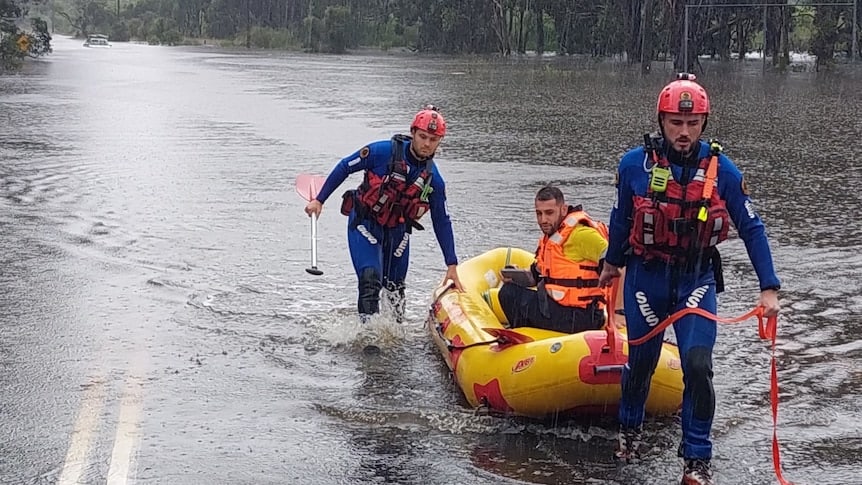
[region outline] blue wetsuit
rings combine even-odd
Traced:
[[[616,266],[626,266],[624,289],[624,303],[629,340],[642,337],[664,318],[685,307],[696,307],[716,313],[716,283],[712,261],[706,257],[696,265],[674,266],[655,260],[645,262],[643,258],[630,254],[628,240],[632,228],[633,196],[646,196],[650,178],[651,161],[642,147],[630,151],[622,157],[618,170],[617,200],[611,214],[609,229],[609,245],[605,261]],[[710,459],[712,453],[711,430],[715,407],[715,400],[712,382],[712,352],[716,337],[716,321],[689,314],[674,324],[684,375],[681,454],[687,459]],[[720,155],[717,179],[719,197],[724,200],[731,218],[746,248],[759,280],[761,290],[779,287],[764,226],[742,186],[742,174],[727,156]],[[619,409],[619,422],[625,428],[641,427],[651,377],[658,361],[662,343],[662,334],[641,345],[630,347],[628,362],[622,373],[622,396]],[[692,179],[699,160],[709,156],[709,145],[701,141],[699,155],[684,161],[680,155],[668,156],[674,179],[683,182]]]
[[[371,218],[358,215],[357,208],[356,203],[349,216],[347,235],[351,257],[359,282],[358,310],[361,315],[378,313],[379,288],[384,287],[391,291],[399,291],[403,297],[404,285],[409,263],[409,244],[410,232],[406,223],[390,228],[384,227]],[[327,178],[317,197],[323,204],[351,173],[367,170],[381,176],[389,174],[393,140],[384,140],[372,143],[338,162]],[[436,164],[432,164],[430,183],[432,190],[428,198],[433,228],[447,266],[457,264],[453,232],[446,205],[445,183]],[[418,161],[409,148],[410,140],[403,144],[404,151],[403,158],[409,167],[408,180],[414,180],[431,160]]]

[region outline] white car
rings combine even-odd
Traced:
[[[108,41],[108,37],[105,35],[97,34],[93,34],[88,36],[87,40],[83,44],[84,47],[111,47],[111,45]]]

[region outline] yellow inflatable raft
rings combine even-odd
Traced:
[[[615,415],[620,395],[620,377],[628,350],[624,332],[609,324],[606,329],[569,334],[528,327],[509,329],[504,326],[505,319],[495,295],[500,285],[500,270],[509,263],[527,269],[534,260],[532,253],[516,248],[497,248],[459,264],[458,271],[465,292],[454,291],[446,281],[434,292],[428,323],[428,330],[469,403],[476,408],[484,408],[492,412],[540,418],[556,414],[587,415]],[[681,405],[683,388],[681,368],[677,348],[665,342],[652,383],[646,406],[647,414],[665,415],[675,413]]]

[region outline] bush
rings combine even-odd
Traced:
[[[130,40],[131,36],[129,25],[122,21],[114,23],[110,31],[110,39],[113,41],[118,41],[125,42]]]
[[[324,23],[325,27],[328,51],[337,54],[345,52],[348,44],[349,33],[348,30],[350,23],[350,8],[341,6],[333,6],[325,8]]]
[[[159,37],[161,44],[166,45],[172,46],[177,45],[182,41],[182,37],[180,33],[174,27],[162,33]]]
[[[143,24],[143,21],[139,19],[133,19],[128,23],[129,39],[135,38],[136,39],[142,39],[146,38],[146,31]]]
[[[250,33],[250,42],[252,46],[267,49],[286,49],[297,48],[300,43],[292,33],[286,30],[278,30],[266,27],[253,27]]]
[[[320,48],[322,33],[324,29],[324,21],[314,16],[308,16],[303,21],[303,25],[302,46],[307,49],[313,52],[318,52]]]

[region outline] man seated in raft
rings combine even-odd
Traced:
[[[529,326],[567,333],[574,333],[601,328],[605,323],[606,290],[597,286],[601,264],[608,246],[608,234],[606,225],[599,221],[593,221],[579,206],[568,206],[560,189],[553,186],[547,186],[539,190],[535,198],[535,209],[538,224],[543,233],[536,254],[536,260],[531,266],[532,279],[527,275],[515,281],[512,277],[502,276],[504,282],[498,295],[500,306],[511,327]],[[534,281],[538,282],[535,289],[529,287]]]

